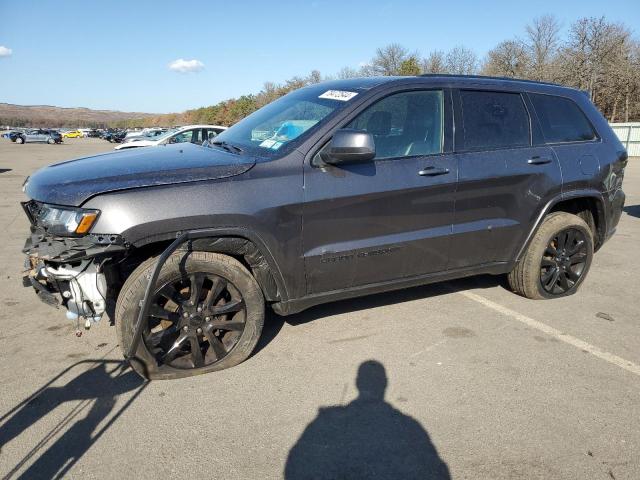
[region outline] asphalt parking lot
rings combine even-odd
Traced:
[[[631,159],[625,178],[627,204],[615,236],[596,255],[588,278],[578,294],[561,300],[534,302],[506,291],[499,278],[479,277],[317,307],[284,319],[271,314],[259,349],[249,360],[230,370],[181,380],[144,383],[122,363],[114,329],[105,320],[78,339],[63,313],[42,304],[21,284],[22,248],[29,224],[20,207],[21,185],[28,173],[50,163],[112,149],[113,145],[97,139],[69,139],[62,145],[19,145],[0,140],[0,216],[4,225],[0,232],[0,478],[180,478],[200,476],[225,479],[323,478],[339,471],[342,478],[367,478],[372,465],[387,472],[388,478],[488,478],[639,479],[640,471],[640,159]]]

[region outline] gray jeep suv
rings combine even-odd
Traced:
[[[266,304],[283,316],[323,302],[477,274],[507,274],[512,291],[532,299],[549,299],[574,294],[586,277],[594,254],[615,231],[625,198],[621,188],[627,154],[610,127],[583,92],[551,84],[495,78],[435,75],[417,77],[352,79],[319,84],[297,90],[255,112],[204,146],[189,143],[111,153],[60,163],[37,171],[25,182],[25,210],[33,226],[24,250],[28,256],[24,281],[46,302],[65,307],[70,320],[91,324],[108,311],[115,324],[122,349],[136,371],[148,379],[172,378],[218,370],[238,364],[251,354],[262,331]]]

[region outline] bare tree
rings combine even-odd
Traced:
[[[599,107],[609,118],[611,122],[615,122],[619,117],[626,122],[633,116],[637,116],[640,110],[638,105],[640,90],[640,45],[636,40],[628,39],[628,41],[620,42],[619,47],[614,53],[610,55],[605,70],[600,87],[601,94],[598,99]]]
[[[561,51],[562,70],[559,74],[559,79],[565,83],[588,91],[592,101],[602,104],[602,96],[610,96],[612,89],[616,90],[620,87],[619,82],[610,82],[619,78],[614,75],[624,60],[631,45],[630,31],[621,24],[607,22],[604,17],[579,19],[571,27],[567,44]]]
[[[527,72],[531,61],[525,45],[517,40],[508,40],[500,43],[488,53],[481,72],[486,75],[523,78],[527,76]]]
[[[640,42],[633,40],[629,49],[629,55],[624,74],[625,82],[625,94],[624,121],[629,122],[631,116],[639,120],[640,116]]]
[[[371,63],[362,63],[358,72],[359,76],[363,77],[367,77],[379,75],[379,74]]]
[[[529,78],[541,81],[548,81],[554,79],[554,67],[556,63],[556,58],[560,44],[560,22],[552,15],[544,15],[534,19],[531,24],[526,26],[527,41],[526,46],[531,59]]]
[[[308,84],[316,84],[322,82],[323,80],[321,73],[317,70],[313,70],[306,79]]]
[[[392,43],[382,48],[378,48],[374,57],[371,62],[371,66],[376,75],[390,76],[399,74],[402,63],[410,57],[407,49],[396,43]]]
[[[337,78],[339,79],[343,79],[356,78],[362,75],[360,73],[358,70],[350,67],[343,67],[337,74]]]
[[[447,73],[445,63],[445,58],[444,51],[436,50],[429,53],[428,57],[424,58],[421,63],[421,66],[423,73],[435,74],[442,73]]]
[[[462,46],[456,46],[445,55],[445,68],[448,73],[460,75],[466,75],[475,74],[478,69],[478,59],[476,55],[473,51]]]

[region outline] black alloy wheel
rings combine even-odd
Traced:
[[[246,326],[246,309],[245,302],[239,290],[234,284],[218,275],[206,272],[195,272],[174,281],[165,284],[155,292],[146,328],[143,334],[143,340],[148,350],[155,358],[159,365],[163,365],[178,369],[190,369],[206,367],[219,362],[231,352],[238,342]]]
[[[540,282],[545,292],[552,295],[559,295],[567,293],[578,284],[586,268],[588,256],[587,251],[587,240],[583,231],[576,228],[565,228],[552,237],[543,254],[540,265]]]

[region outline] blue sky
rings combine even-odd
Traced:
[[[638,0],[607,2],[601,0],[477,1],[324,1],[145,1],[28,1],[0,0],[0,48],[0,84],[0,102],[156,112],[174,112],[215,103],[226,98],[259,91],[265,81],[280,81],[318,69],[324,74],[334,74],[344,66],[356,67],[371,58],[377,47],[396,42],[424,54],[434,49],[447,50],[461,43],[482,55],[501,40],[523,35],[525,26],[533,17],[548,13],[556,15],[566,28],[579,17],[606,15],[608,20],[624,22],[630,28],[640,24],[640,6]],[[179,73],[167,67],[178,59],[199,61],[203,66],[199,72]]]

